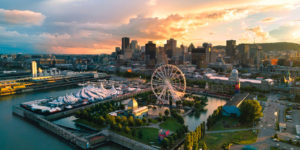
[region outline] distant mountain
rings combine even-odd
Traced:
[[[284,50],[300,50],[300,44],[287,42],[276,42],[274,43],[256,43],[256,45],[258,45],[262,46],[263,51],[268,51],[275,50],[273,51]],[[225,46],[219,45],[218,46],[214,46],[214,48],[219,49],[225,49]],[[247,44],[249,43],[241,43],[243,44]],[[250,45],[254,45],[255,44],[248,44]]]

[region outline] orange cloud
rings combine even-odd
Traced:
[[[272,17],[266,17],[268,18],[264,18],[262,21],[261,19],[261,22],[266,23],[273,22],[277,20],[276,18]]]
[[[19,25],[41,25],[43,22],[45,18],[45,16],[44,15],[40,13],[27,10],[10,10],[0,9],[0,23],[6,24]]]
[[[249,28],[247,30],[252,32],[256,35],[255,36],[264,40],[266,40],[269,36],[268,32],[264,32],[260,26],[255,26],[257,27]]]

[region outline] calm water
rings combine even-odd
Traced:
[[[28,101],[44,98],[48,96],[62,96],[68,93],[73,93],[79,90],[81,88],[59,88],[61,89],[42,91],[31,93],[27,93],[15,95],[10,96],[0,97],[0,150],[19,150],[23,149],[38,150],[42,149],[45,150],[69,150],[74,149],[70,145],[66,144],[62,140],[55,136],[43,130],[28,122],[23,120],[16,116],[12,115],[12,107],[13,105]],[[99,148],[105,150],[120,150],[123,148],[113,143],[109,143]]]
[[[197,126],[199,126],[202,122],[207,120],[208,116],[212,114],[214,110],[218,108],[220,106],[222,106],[226,104],[226,101],[221,99],[210,97],[208,97],[208,100],[206,108],[205,106],[206,111],[200,113],[200,116],[190,115],[185,116],[184,119],[185,123],[190,131],[194,131],[195,130]]]
[[[51,134],[20,118],[12,115],[12,106],[23,102],[30,101],[43,98],[50,96],[62,96],[68,93],[73,93],[77,92],[81,88],[59,88],[59,89],[43,91],[8,96],[0,97],[0,150],[18,150],[22,149],[39,150],[41,149],[46,150],[61,150],[61,149],[65,150],[74,149],[70,145],[66,144],[60,139],[54,135]],[[207,112],[200,113],[200,117],[186,116],[184,119],[190,130],[194,130],[202,121],[206,120],[209,115],[219,106],[223,105],[227,102],[221,99],[213,98],[208,98]],[[118,150],[125,149],[120,146],[116,144],[112,143],[108,143],[97,149],[102,150]]]

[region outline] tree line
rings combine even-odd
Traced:
[[[215,110],[214,110],[213,114],[209,116],[207,120],[207,124],[205,125],[207,125],[207,129],[210,129],[222,116],[222,108],[224,107],[220,106]]]
[[[184,145],[184,149],[187,150],[199,150],[197,149],[202,148],[202,150],[207,150],[207,147],[205,142],[203,142],[200,146],[200,141],[202,140],[205,135],[205,122],[202,123],[195,129],[196,130],[188,133],[187,134],[185,138]]]

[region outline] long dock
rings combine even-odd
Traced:
[[[86,138],[78,136],[65,129],[62,127],[51,122],[51,120],[55,120],[64,117],[69,116],[73,114],[77,111],[81,109],[85,109],[94,106],[94,105],[111,101],[120,101],[134,96],[141,93],[146,92],[151,90],[150,88],[132,93],[125,94],[120,96],[114,97],[110,99],[101,101],[80,107],[56,113],[49,115],[43,115],[32,112],[31,111],[24,108],[19,105],[17,105],[13,106],[13,114],[14,114],[32,122],[33,122],[38,126],[62,138],[71,144],[81,149],[88,149],[95,148],[95,144],[97,146],[102,143],[106,141],[111,141],[121,145],[128,148],[133,149],[139,150],[140,149],[153,150],[157,150],[156,149],[152,147],[136,141],[130,139],[114,133],[109,131],[104,132],[101,134],[106,135],[104,139],[100,139],[99,142],[92,142],[88,139],[91,137]]]

